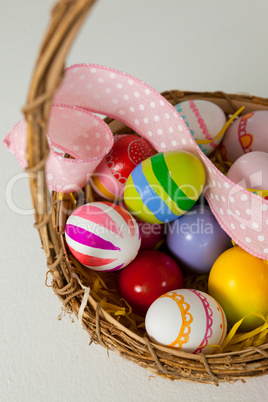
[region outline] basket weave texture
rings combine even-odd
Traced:
[[[76,34],[95,0],[62,0],[57,3],[52,11],[51,22],[40,50],[28,96],[27,104],[23,109],[27,123],[27,153],[28,167],[26,171],[30,173],[30,186],[35,213],[35,226],[38,230],[47,261],[48,271],[52,277],[52,288],[67,310],[73,312],[78,316],[85,291],[81,284],[73,275],[73,263],[66,248],[64,237],[64,228],[71,201],[68,197],[60,199],[54,192],[53,203],[45,181],[45,164],[49,151],[46,136],[47,123],[54,93],[60,84],[63,76],[65,58]],[[262,375],[268,373],[268,343],[240,351],[206,356],[202,354],[195,355],[152,344],[146,336],[142,336],[126,327],[101,307],[100,302],[90,292],[82,317],[83,326],[89,334],[92,342],[100,344],[109,350],[113,350],[123,357],[128,359],[156,374],[167,378],[214,384],[227,381],[231,382]],[[211,93],[184,92],[175,90],[166,92],[162,95],[174,105],[184,100],[193,99],[204,99],[215,103],[222,108],[227,115],[245,106],[243,113],[259,110],[268,110],[268,100],[252,96],[225,94],[221,92]],[[105,119],[114,133],[129,132],[121,123],[110,119]],[[91,189],[87,187],[82,190],[83,202],[88,202],[91,196]]]

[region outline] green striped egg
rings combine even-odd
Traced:
[[[203,165],[199,159],[193,154],[183,151],[170,151],[156,154],[140,163],[131,173],[126,183],[124,193],[124,201],[127,208],[135,217],[142,221],[150,223],[160,223],[169,222],[174,220],[192,208],[202,191],[204,186],[206,177]]]

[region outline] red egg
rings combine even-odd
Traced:
[[[122,134],[114,137],[114,144],[111,150],[97,167],[91,178],[91,184],[94,189],[100,196],[113,201],[122,198],[125,184],[128,177],[134,168],[142,161],[153,155],[155,151],[151,145],[144,139],[134,134]]]
[[[165,225],[161,224],[151,224],[146,222],[142,222],[138,220],[136,220],[138,224],[140,232],[141,238],[141,244],[140,251],[149,250],[153,249],[159,241],[163,239],[164,235],[164,233]]]
[[[135,313],[145,316],[146,313],[150,305],[161,295],[169,291],[183,287],[183,277],[181,269],[175,260],[168,255],[162,252],[154,250],[141,251],[133,261],[119,273],[118,280],[118,289],[120,294],[130,305]]]

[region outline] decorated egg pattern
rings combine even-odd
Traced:
[[[208,156],[218,145],[222,138],[214,139],[222,129],[226,122],[226,118],[224,112],[220,107],[213,103],[208,101],[202,100],[191,100],[187,101],[184,101],[174,106],[184,120],[192,135],[196,141],[201,140],[210,140],[211,142],[207,144],[198,144],[202,151]]]
[[[268,129],[267,131],[268,123],[268,111],[263,110],[248,113],[235,120],[227,130],[220,146],[220,151],[224,160],[233,162],[244,154],[254,151],[268,152],[268,146],[267,137]]]
[[[192,289],[179,289],[166,293],[154,301],[148,310],[145,319],[145,325],[148,335],[152,341],[162,345],[182,350],[191,353],[199,353],[210,354],[216,351],[217,345],[221,345],[226,335],[227,327],[225,313],[217,301],[206,293]]]
[[[123,208],[117,205],[106,202],[91,202],[93,203],[83,205],[75,210],[68,219],[66,224],[65,231],[66,241],[71,252],[78,261],[86,267],[94,270],[103,271],[116,271],[128,265],[136,256],[140,247],[140,238],[139,229],[135,219]]]
[[[114,144],[111,150],[97,167],[91,179],[91,182],[94,189],[100,196],[110,200],[114,200],[122,197],[123,195],[124,186],[130,173],[140,162],[154,154],[155,152],[152,146],[144,139],[132,134],[122,134],[114,137]]]
[[[152,223],[161,223],[171,221],[182,215],[192,207],[202,192],[205,181],[205,170],[200,160],[194,155],[185,151],[172,151],[156,154],[142,162],[132,171],[127,181],[124,192],[124,201],[127,208],[135,217],[142,221]]]

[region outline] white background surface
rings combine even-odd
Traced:
[[[0,181],[1,195],[0,312],[0,401],[7,401],[224,401],[267,401],[268,376],[232,385],[225,383],[217,387],[208,385],[173,382],[159,378],[149,378],[150,373],[110,352],[110,358],[101,346],[88,346],[89,341],[88,334],[66,317],[61,321],[56,320],[61,311],[60,303],[51,290],[45,286],[46,261],[40,246],[38,234],[33,228],[33,219],[28,184],[16,159],[1,146],[1,170]],[[159,91],[176,88],[185,90],[243,92],[268,97],[268,86],[267,82],[268,60],[267,40],[268,36],[268,2],[264,0],[191,1],[175,0],[100,0],[83,27],[69,56],[66,64],[83,63],[96,63],[112,67],[129,73],[144,81]],[[1,141],[11,128],[22,116],[20,110],[25,102],[27,91],[40,42],[48,22],[52,0],[0,0],[0,53]],[[12,188],[12,197],[7,200],[5,195],[13,178],[22,177]]]

